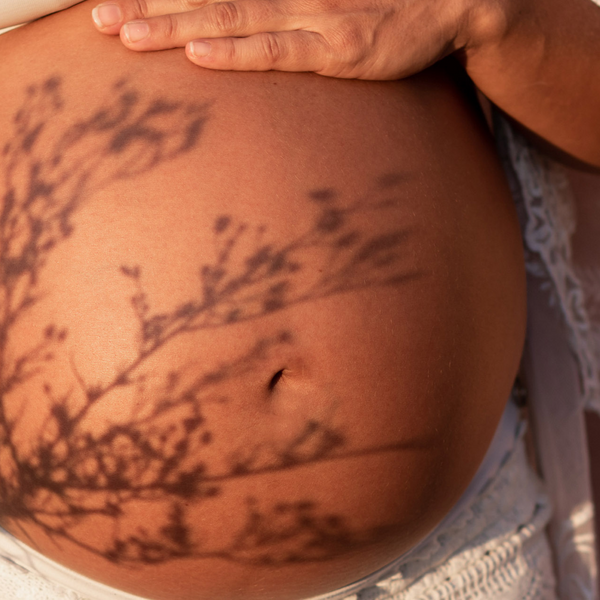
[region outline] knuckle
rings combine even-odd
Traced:
[[[365,37],[362,27],[353,23],[344,23],[332,36],[333,45],[337,47],[341,55],[350,60],[357,60],[363,57],[365,48]]]
[[[132,11],[136,18],[145,17],[149,16],[149,9],[148,5],[147,0],[130,0],[130,7]]]
[[[177,39],[179,30],[178,26],[178,22],[176,18],[172,15],[164,15],[161,19],[161,32],[164,37],[168,39]]]
[[[282,61],[285,57],[285,49],[279,37],[273,34],[266,34],[262,36],[260,41],[262,54],[266,57],[267,61],[272,64],[276,64]]]
[[[219,31],[225,33],[234,33],[242,24],[242,18],[240,10],[234,2],[222,2],[213,5],[212,16],[212,25]]]
[[[219,57],[224,63],[229,64],[234,63],[237,55],[235,43],[231,40],[223,40],[223,44],[220,44],[219,51]]]

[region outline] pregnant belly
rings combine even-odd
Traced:
[[[512,203],[484,130],[441,68],[401,83],[344,82],[306,75],[212,73],[193,68],[178,51],[136,55],[91,30],[88,2],[0,38],[7,103],[0,110],[2,197],[0,221],[0,509],[3,525],[19,538],[69,568],[131,593],[162,600],[297,599],[330,591],[374,571],[411,547],[442,519],[467,486],[489,444],[517,369],[524,329],[522,254]],[[51,40],[42,56],[35,50],[43,39]],[[35,52],[35,70],[26,68]]]

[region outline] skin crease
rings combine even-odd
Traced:
[[[68,567],[121,589],[157,600],[297,600],[340,587],[384,565],[421,539],[449,510],[478,469],[506,403],[521,354],[525,316],[522,246],[512,202],[485,128],[440,67],[404,82],[349,82],[304,74],[266,73],[238,74],[196,69],[179,50],[149,54],[132,52],[92,28],[89,2],[2,36],[0,73],[8,88],[1,110],[3,203],[29,223],[56,224],[54,244],[33,246],[40,259],[32,290],[36,300],[15,324],[3,316],[2,379],[5,386],[12,357],[33,360],[38,339],[52,348],[51,356],[2,398],[1,426],[17,422],[9,434],[23,463],[20,470],[1,452],[0,475],[14,502],[2,498],[6,525],[20,539]],[[307,560],[269,565],[242,559],[258,554],[244,528],[258,523],[272,533],[289,532],[289,510],[298,532],[283,554],[308,552]],[[116,559],[114,543],[145,530],[162,550],[182,553],[156,562]],[[288,292],[266,276],[251,284],[240,276],[254,265],[275,272],[285,264],[290,271]],[[214,301],[204,313],[194,302],[224,279],[242,292]],[[138,475],[130,470],[143,460],[126,443],[141,440],[164,458]],[[32,268],[29,249],[20,263],[3,252],[0,265],[11,277]],[[43,512],[67,501],[70,520]],[[193,551],[180,544],[183,528],[199,544]],[[160,326],[185,329],[164,343]],[[205,556],[231,542],[233,556]],[[237,250],[217,268],[228,239]],[[322,273],[340,278],[344,286],[330,288]],[[173,411],[164,416],[162,405],[176,397]],[[185,427],[204,434],[186,442]],[[228,320],[232,307],[248,317]],[[184,319],[195,310],[195,331]],[[349,537],[334,535],[342,523]],[[88,514],[100,502],[103,514]],[[88,410],[76,424],[72,415]],[[45,53],[31,52],[47,42]]]
[[[218,2],[211,0],[112,0],[95,7],[93,15],[97,28],[105,34],[120,34],[123,44],[134,50],[150,50],[185,46],[189,60],[211,69],[310,71],[332,77],[371,79],[398,79],[415,73],[454,52],[476,85],[489,99],[534,135],[583,162],[600,168],[600,139],[597,116],[600,111],[600,10],[588,0],[565,3],[561,0],[453,0],[431,0],[424,2],[417,0],[354,0],[341,6],[335,0],[319,0],[315,2],[244,0]],[[193,41],[203,42],[195,47]]]

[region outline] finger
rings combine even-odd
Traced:
[[[97,29],[103,33],[117,35],[122,27],[127,22],[161,15],[191,11],[216,0],[110,0],[97,5],[92,11],[92,17]]]
[[[121,39],[126,46],[135,50],[157,50],[184,46],[188,41],[199,38],[220,38],[234,36],[246,36],[265,31],[277,31],[295,29],[295,23],[293,18],[283,16],[272,2],[260,1],[256,2],[218,2],[193,11],[164,15],[126,23],[121,30]]]
[[[223,38],[194,40],[186,45],[186,54],[191,61],[202,67],[221,70],[265,71],[272,70],[300,72],[305,71],[321,72],[327,63],[329,70],[335,71],[329,46],[320,34],[306,31],[291,31],[293,32],[260,33],[243,38]]]

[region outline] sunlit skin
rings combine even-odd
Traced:
[[[340,3],[336,0],[269,0],[235,0],[224,2],[213,0],[109,0],[95,5],[91,16],[100,33],[120,36],[124,45],[137,52],[185,46],[188,58],[195,64],[211,69],[313,71],[325,76],[374,80],[392,80],[413,75],[451,53],[459,60],[480,90],[495,104],[556,152],[600,169],[600,138],[597,133],[597,115],[600,110],[600,10],[591,0],[577,0],[567,3],[561,0],[356,0]]]
[[[132,53],[116,39],[99,35],[89,20],[89,2],[0,37],[0,73],[8,89],[0,111],[2,210],[0,381],[2,385],[0,469],[5,527],[20,539],[68,567],[120,589],[158,600],[299,599],[336,589],[385,565],[415,544],[447,513],[468,485],[491,440],[516,374],[524,333],[523,256],[514,208],[484,125],[441,68],[399,84],[337,81],[312,75],[220,73],[196,69],[179,50],[150,54]],[[32,55],[32,48],[49,39],[45,53]]]

